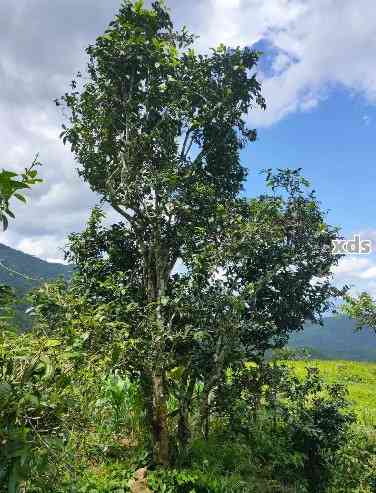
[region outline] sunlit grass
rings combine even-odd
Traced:
[[[300,361],[289,361],[288,365],[293,368],[298,376],[305,376],[305,367],[317,367],[325,381],[332,384],[337,383],[346,385],[349,393],[349,399],[352,408],[356,415],[360,424],[371,427],[376,427],[376,363],[342,361],[298,360]]]

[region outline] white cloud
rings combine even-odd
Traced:
[[[338,266],[333,269],[335,284],[339,287],[346,285],[350,287],[350,294],[357,295],[364,291],[368,292],[376,298],[376,255],[373,254],[365,256],[355,255],[350,255],[343,257],[340,261]]]
[[[297,15],[285,24],[283,29],[272,29],[266,36],[270,44],[279,52],[284,54],[286,69],[281,72],[277,70],[276,75],[266,79],[264,83],[265,93],[269,107],[269,111],[258,119],[260,124],[272,124],[292,112],[307,110],[319,103],[331,86],[339,84],[351,91],[361,94],[373,104],[376,99],[376,76],[373,67],[373,54],[376,49],[376,3],[372,0],[360,0],[356,2],[349,0],[308,0],[304,3],[293,1],[285,5],[288,10],[300,5],[302,9],[296,10]]]
[[[361,277],[365,270],[369,269],[372,265],[372,261],[368,256],[364,257],[357,255],[349,255],[342,258],[339,263],[334,269],[334,273],[339,276],[343,276],[350,275],[354,277]]]
[[[201,35],[200,46],[205,49],[223,42],[230,45],[247,45],[263,40],[276,53],[271,67],[274,73],[265,75],[263,85],[268,107],[267,111],[250,116],[255,125],[270,125],[293,112],[310,110],[324,99],[331,86],[339,84],[351,91],[361,94],[373,104],[376,100],[376,74],[374,70],[373,54],[376,50],[376,2],[372,0],[277,0],[249,0],[233,1],[212,0],[199,3],[199,9],[193,12],[188,12],[187,5],[178,9],[179,17],[188,16],[193,26]]]
[[[363,279],[369,279],[376,280],[376,264],[375,266],[368,268],[366,271],[362,272],[360,277]]]
[[[61,117],[51,101],[65,91],[73,73],[84,66],[84,48],[104,29],[119,7],[119,0],[96,2],[92,0],[34,0],[0,1],[0,139],[1,165],[19,170],[31,161],[36,152],[40,152],[40,160],[46,164],[41,171],[45,183],[32,189],[29,206],[16,206],[17,219],[0,241],[45,258],[62,258],[59,248],[65,244],[67,234],[82,229],[92,205],[98,200],[78,178],[71,154],[58,140]],[[270,60],[270,70],[261,74],[268,105],[268,111],[250,115],[254,125],[270,125],[294,112],[311,110],[326,98],[332,85],[340,84],[352,91],[361,93],[371,103],[376,102],[376,75],[373,58],[376,50],[376,2],[372,0],[221,0],[202,0],[192,3],[175,0],[168,3],[178,24],[186,24],[190,30],[200,35],[198,45],[203,51],[222,42],[231,45],[249,45],[261,40],[272,48],[273,56]],[[348,277],[363,283],[372,283],[374,260],[361,266],[358,260],[351,266],[349,260],[344,260],[336,275],[340,278]]]

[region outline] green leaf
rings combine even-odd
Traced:
[[[12,394],[12,389],[11,385],[7,383],[2,383],[4,384],[0,384],[0,400],[4,400],[4,401],[9,398]]]
[[[16,198],[21,201],[25,203],[26,203],[26,198],[20,194],[16,193],[14,194],[15,198]]]
[[[160,304],[163,306],[166,306],[169,302],[169,297],[167,296],[162,296],[160,300]]]
[[[48,339],[45,344],[47,348],[48,347],[54,347],[58,346],[62,344],[62,341],[61,341],[57,339]]]
[[[134,5],[134,8],[135,12],[140,13],[142,10],[144,5],[144,1],[142,0],[137,0]]]

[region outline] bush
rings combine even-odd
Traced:
[[[357,430],[352,433],[350,440],[338,451],[331,475],[331,480],[328,489],[328,493],[347,493],[351,492],[358,493],[372,493],[376,492],[376,433],[367,433],[360,430]]]
[[[296,377],[285,365],[275,363],[259,366],[251,365],[233,374],[222,387],[216,397],[216,410],[225,430],[233,436],[233,440],[240,444],[239,434],[247,439],[253,455],[247,454],[251,463],[264,464],[270,478],[274,478],[286,485],[299,485],[299,491],[324,492],[332,480],[337,455],[347,443],[351,434],[351,426],[356,418],[347,411],[346,389],[342,386],[325,384],[316,368],[308,368],[306,378],[302,380]],[[239,464],[244,464],[244,459],[239,461],[238,454],[230,453],[231,459]],[[232,399],[234,403],[232,409],[228,404]],[[221,409],[220,405],[222,397],[225,404]]]
[[[317,369],[307,368],[307,378],[301,383],[295,378],[290,379],[289,385],[290,401],[284,412],[287,424],[286,431],[290,437],[292,449],[301,453],[304,457],[303,473],[308,482],[309,490],[313,493],[325,492],[331,479],[337,454],[349,439],[351,427],[355,420],[354,414],[345,411],[348,405],[346,398],[347,393],[344,387],[338,384],[332,385],[324,384],[320,377]]]
[[[61,455],[65,447],[68,436],[69,424],[66,416],[73,415],[78,405],[71,392],[69,370],[72,366],[72,354],[67,350],[60,350],[61,341],[44,337],[37,338],[31,334],[18,335],[3,330],[0,334],[0,373],[2,379],[0,385],[0,465],[0,490],[16,491],[19,484],[34,475],[41,478],[45,485],[47,481],[46,472],[48,468],[51,480],[60,474]]]

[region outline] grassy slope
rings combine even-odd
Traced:
[[[376,427],[376,363],[372,363],[348,361],[326,361],[311,360],[307,361],[297,361],[288,363],[295,368],[297,375],[304,376],[306,367],[318,367],[323,378],[329,383],[340,383],[347,386],[349,393],[349,400],[351,401],[353,410],[357,415],[360,423],[369,426]]]

